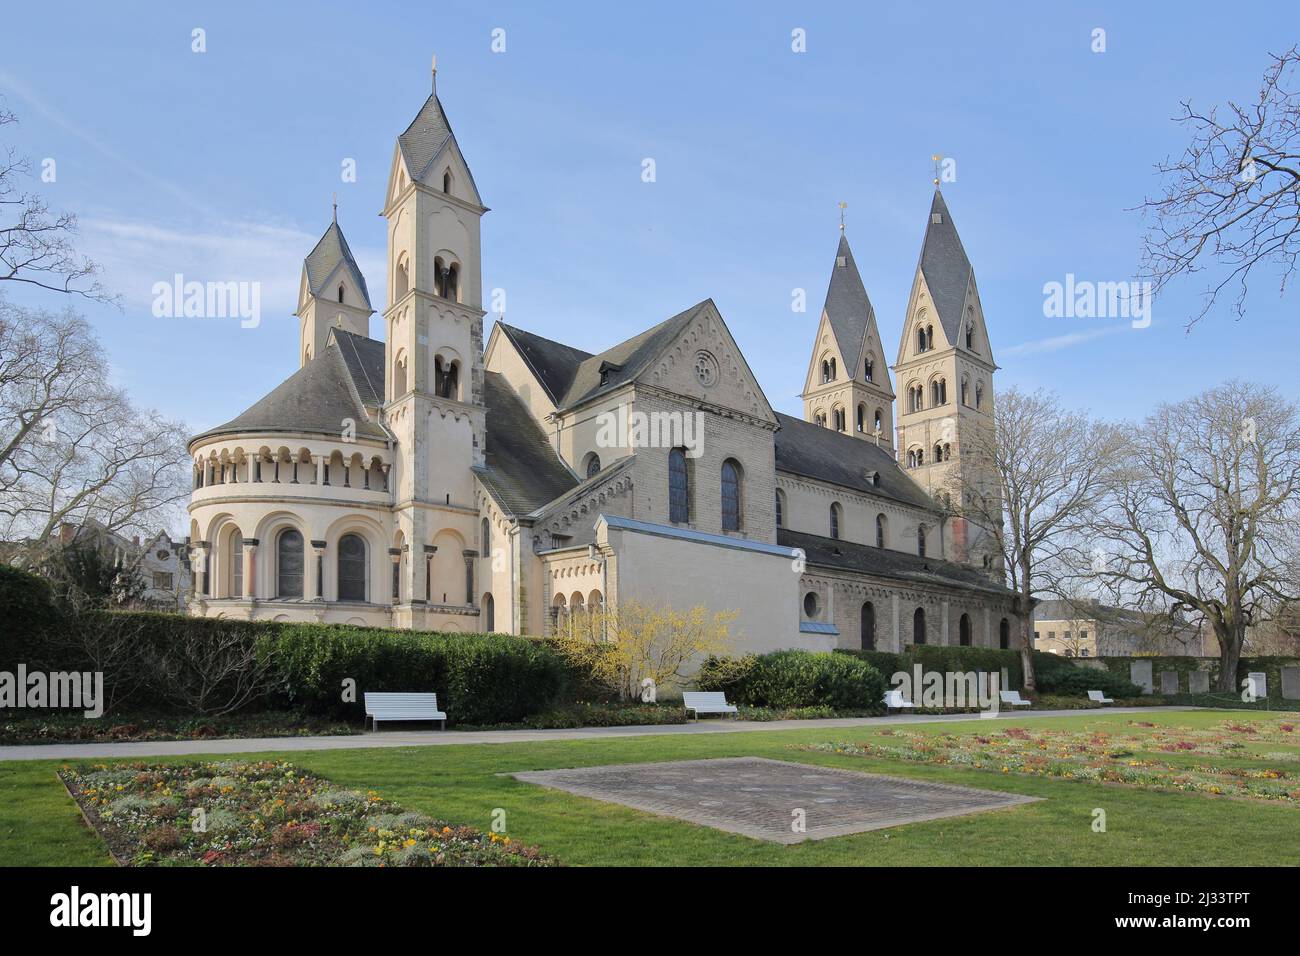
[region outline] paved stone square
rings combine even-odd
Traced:
[[[792,844],[924,821],[1016,806],[1041,799],[993,791],[754,757],[739,757],[510,773],[515,779],[767,841]],[[806,831],[794,832],[795,810],[803,810]]]

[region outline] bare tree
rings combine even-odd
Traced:
[[[54,214],[42,197],[23,188],[19,182],[30,175],[30,161],[11,145],[4,148],[0,161],[0,281],[10,281],[105,302],[116,302],[116,297],[107,292],[99,281],[100,267],[94,262],[76,253],[73,243],[77,230],[76,215],[66,212]],[[10,111],[0,106],[0,127],[17,124],[17,117]]]
[[[1295,270],[1300,248],[1300,92],[1293,87],[1300,51],[1295,47],[1274,58],[1262,81],[1257,101],[1243,105],[1230,101],[1225,108],[1199,112],[1186,100],[1175,121],[1191,129],[1191,142],[1179,159],[1160,162],[1155,168],[1166,182],[1159,197],[1146,199],[1141,208],[1149,224],[1144,240],[1143,264],[1157,294],[1179,276],[1213,270],[1201,311],[1187,323],[1190,327],[1206,316],[1227,286],[1237,286],[1234,312],[1242,317],[1251,272],[1266,263],[1280,268],[1282,293]]]
[[[234,712],[268,693],[272,685],[272,670],[270,658],[259,651],[255,637],[233,629],[207,629],[185,628],[164,645],[150,663],[160,693],[185,711],[207,716],[220,716]]]
[[[1065,411],[1056,396],[1041,390],[1028,394],[1014,388],[999,395],[993,409],[994,429],[978,431],[965,439],[959,453],[967,488],[954,487],[949,506],[972,523],[990,532],[992,556],[1000,559],[1020,605],[1021,652],[1026,690],[1034,692],[1032,603],[1036,593],[1056,590],[1054,570],[1080,520],[1102,492],[1101,477],[1119,442],[1115,430],[1081,412]]]
[[[170,510],[188,495],[190,482],[185,427],[151,411],[137,409],[124,392],[108,384],[108,370],[90,326],[74,315],[53,316],[19,309],[0,302],[0,537],[47,540],[63,522],[82,524],[92,518],[111,532],[148,532],[171,518]]]
[[[1237,667],[1248,627],[1268,617],[1271,607],[1300,598],[1300,585],[1291,571],[1289,556],[1300,508],[1300,412],[1272,388],[1231,381],[1182,402],[1163,405],[1125,437],[1125,449],[1106,474],[1105,493],[1086,528],[1100,555],[1091,565],[1091,577],[1105,587],[1114,602],[1146,610],[1161,606],[1171,621],[1191,612],[1214,630],[1220,649],[1219,690],[1234,691]]]

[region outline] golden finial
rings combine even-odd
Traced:
[[[840,211],[840,221],[839,228],[842,233],[845,229],[845,211],[847,208],[847,203],[841,200],[838,204]]]
[[[933,183],[937,188],[940,184],[940,163],[942,159],[941,155],[937,154],[932,154],[932,160],[935,165],[935,173]]]

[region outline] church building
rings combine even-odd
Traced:
[[[773,411],[713,300],[700,302],[599,354],[497,321],[484,341],[480,224],[486,207],[435,89],[395,144],[382,212],[387,222],[387,300],[375,304],[336,218],[304,260],[299,289],[299,369],[232,420],[192,438],[194,485],[189,507],[195,614],[259,620],[312,621],[449,632],[547,633],[576,614],[630,600],[663,607],[737,612],[731,628],[738,652],[845,647],[895,650],[912,643],[1016,647],[1019,610],[984,530],[950,514],[946,496],[991,480],[962,464],[963,441],[991,434],[995,364],[972,268],[943,197],[936,187],[891,374],[876,315],[842,230],[809,359],[801,419]],[[384,338],[368,334],[376,310]]]

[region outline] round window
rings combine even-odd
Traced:
[[[819,604],[818,595],[811,591],[806,593],[804,600],[804,611],[807,618],[812,619],[817,617],[819,610]]]
[[[707,351],[701,351],[697,353],[695,365],[695,373],[700,384],[707,389],[717,382],[719,375],[719,366],[715,357]]]

